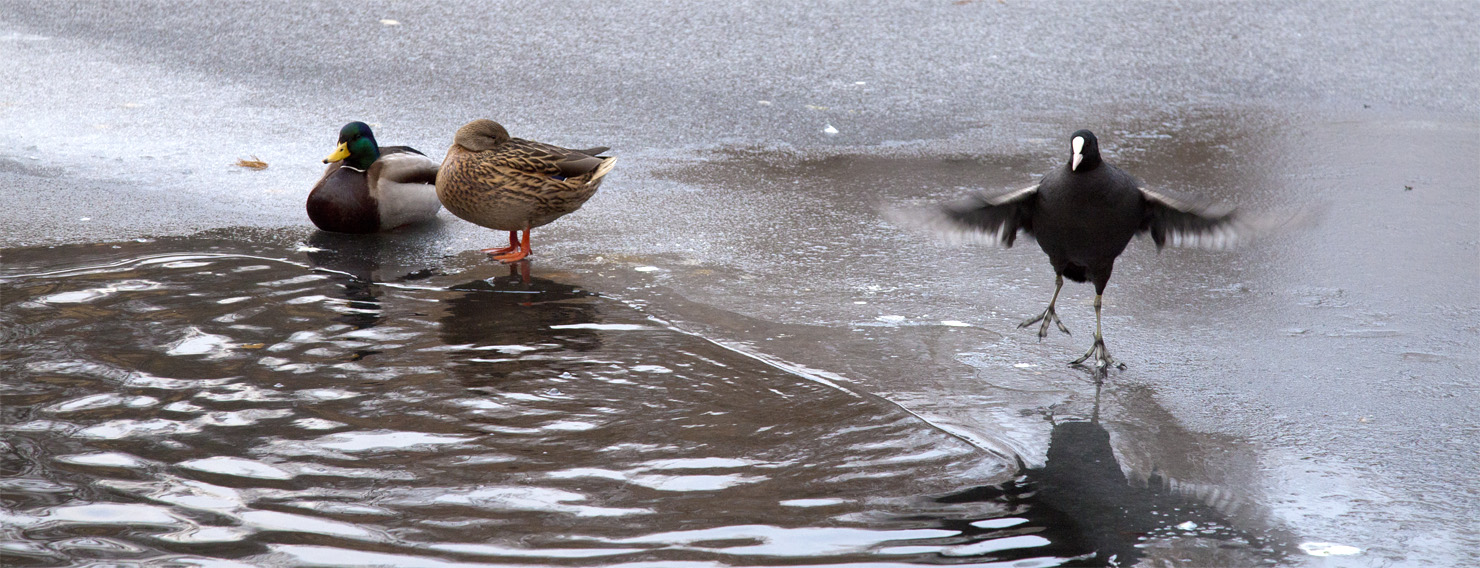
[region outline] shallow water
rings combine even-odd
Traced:
[[[1012,562],[1014,566],[1101,565],[1169,548],[1247,563],[1278,558],[1280,547],[1228,526],[1218,509],[1157,482],[1129,483],[1120,472],[1104,429],[1088,421],[1057,424],[1046,466],[1030,469],[986,452],[867,392],[711,341],[645,313],[638,305],[588,292],[580,275],[487,267],[462,272],[425,259],[397,275],[348,241],[320,238],[303,247],[225,240],[185,239],[5,251],[3,283],[3,549],[6,566],[50,566],[126,560],[141,565],[273,565],[646,564],[658,562],[735,565]]]

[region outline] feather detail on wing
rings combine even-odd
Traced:
[[[1215,204],[1209,201],[1184,196],[1169,192],[1156,191],[1140,187],[1145,204],[1145,214],[1140,231],[1149,233],[1159,250],[1165,246],[1217,249],[1229,248],[1250,237],[1250,228],[1232,207]]]
[[[1032,221],[1038,185],[1022,189],[992,194],[978,193],[958,201],[933,207],[914,209],[889,209],[884,211],[885,217],[899,226],[931,233],[950,243],[991,244],[1011,248],[1020,230],[1027,234],[1032,234]]]
[[[604,159],[585,153],[589,151],[605,152],[608,148],[594,148],[584,151],[568,149],[539,142],[516,138],[512,138],[500,147],[498,153],[492,160],[493,165],[511,170],[573,178],[592,172],[602,165]]]
[[[413,183],[434,184],[440,164],[436,161],[412,149],[405,147],[390,147],[396,151],[386,152],[387,148],[382,148],[382,156],[371,166],[380,168],[378,178],[397,183]]]

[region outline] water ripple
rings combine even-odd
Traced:
[[[6,539],[0,551],[35,564],[82,564],[106,556],[140,565],[464,566],[490,563],[662,565],[925,563],[996,560],[1048,564],[1069,545],[1036,546],[1035,522],[1002,525],[1017,505],[1010,499],[949,504],[932,497],[978,481],[983,472],[1009,473],[1008,466],[888,403],[852,389],[846,379],[726,347],[584,290],[578,281],[513,276],[430,276],[412,285],[388,285],[310,266],[331,248],[183,254],[163,242],[138,244],[133,257],[90,260],[79,250],[71,266],[8,264],[3,302],[7,345],[3,464],[16,475],[0,478]]]

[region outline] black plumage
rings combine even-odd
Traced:
[[[1038,316],[1022,323],[1020,328],[1041,322],[1039,338],[1046,336],[1050,322],[1067,334],[1054,309],[1064,277],[1077,282],[1092,282],[1095,287],[1096,332],[1094,346],[1073,364],[1092,359],[1097,370],[1116,364],[1105,347],[1100,328],[1101,297],[1113,271],[1114,263],[1134,235],[1147,233],[1159,249],[1169,244],[1220,247],[1233,243],[1240,234],[1240,222],[1233,209],[1190,197],[1145,188],[1136,178],[1101,159],[1095,135],[1086,129],[1071,134],[1071,158],[1066,164],[1047,173],[1037,185],[1012,191],[976,194],[959,201],[923,211],[893,213],[895,220],[911,225],[921,225],[959,240],[985,241],[1011,248],[1019,231],[1035,238],[1056,272],[1056,288],[1048,307]]]

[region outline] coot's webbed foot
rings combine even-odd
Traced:
[[[1112,366],[1122,370],[1127,367],[1123,364],[1118,362],[1111,357],[1102,338],[1097,337],[1091,348],[1081,357],[1071,362],[1071,365],[1088,367],[1092,367],[1097,372],[1104,372],[1109,370]],[[1087,361],[1092,362],[1092,365],[1085,365]]]
[[[1065,334],[1071,334],[1067,328],[1060,320],[1056,313],[1055,308],[1056,301],[1063,284],[1063,278],[1061,274],[1056,276],[1056,288],[1049,304],[1043,313],[1019,324],[1018,328],[1026,328],[1035,323],[1042,322],[1038,335],[1041,339],[1047,336],[1050,322],[1054,324]]]
[[[1037,316],[1019,324],[1018,328],[1026,328],[1035,323],[1042,321],[1038,334],[1041,339],[1047,336],[1050,322],[1054,324],[1065,334],[1071,334],[1066,326],[1062,323],[1057,315],[1053,304],[1051,303],[1044,312]]]

